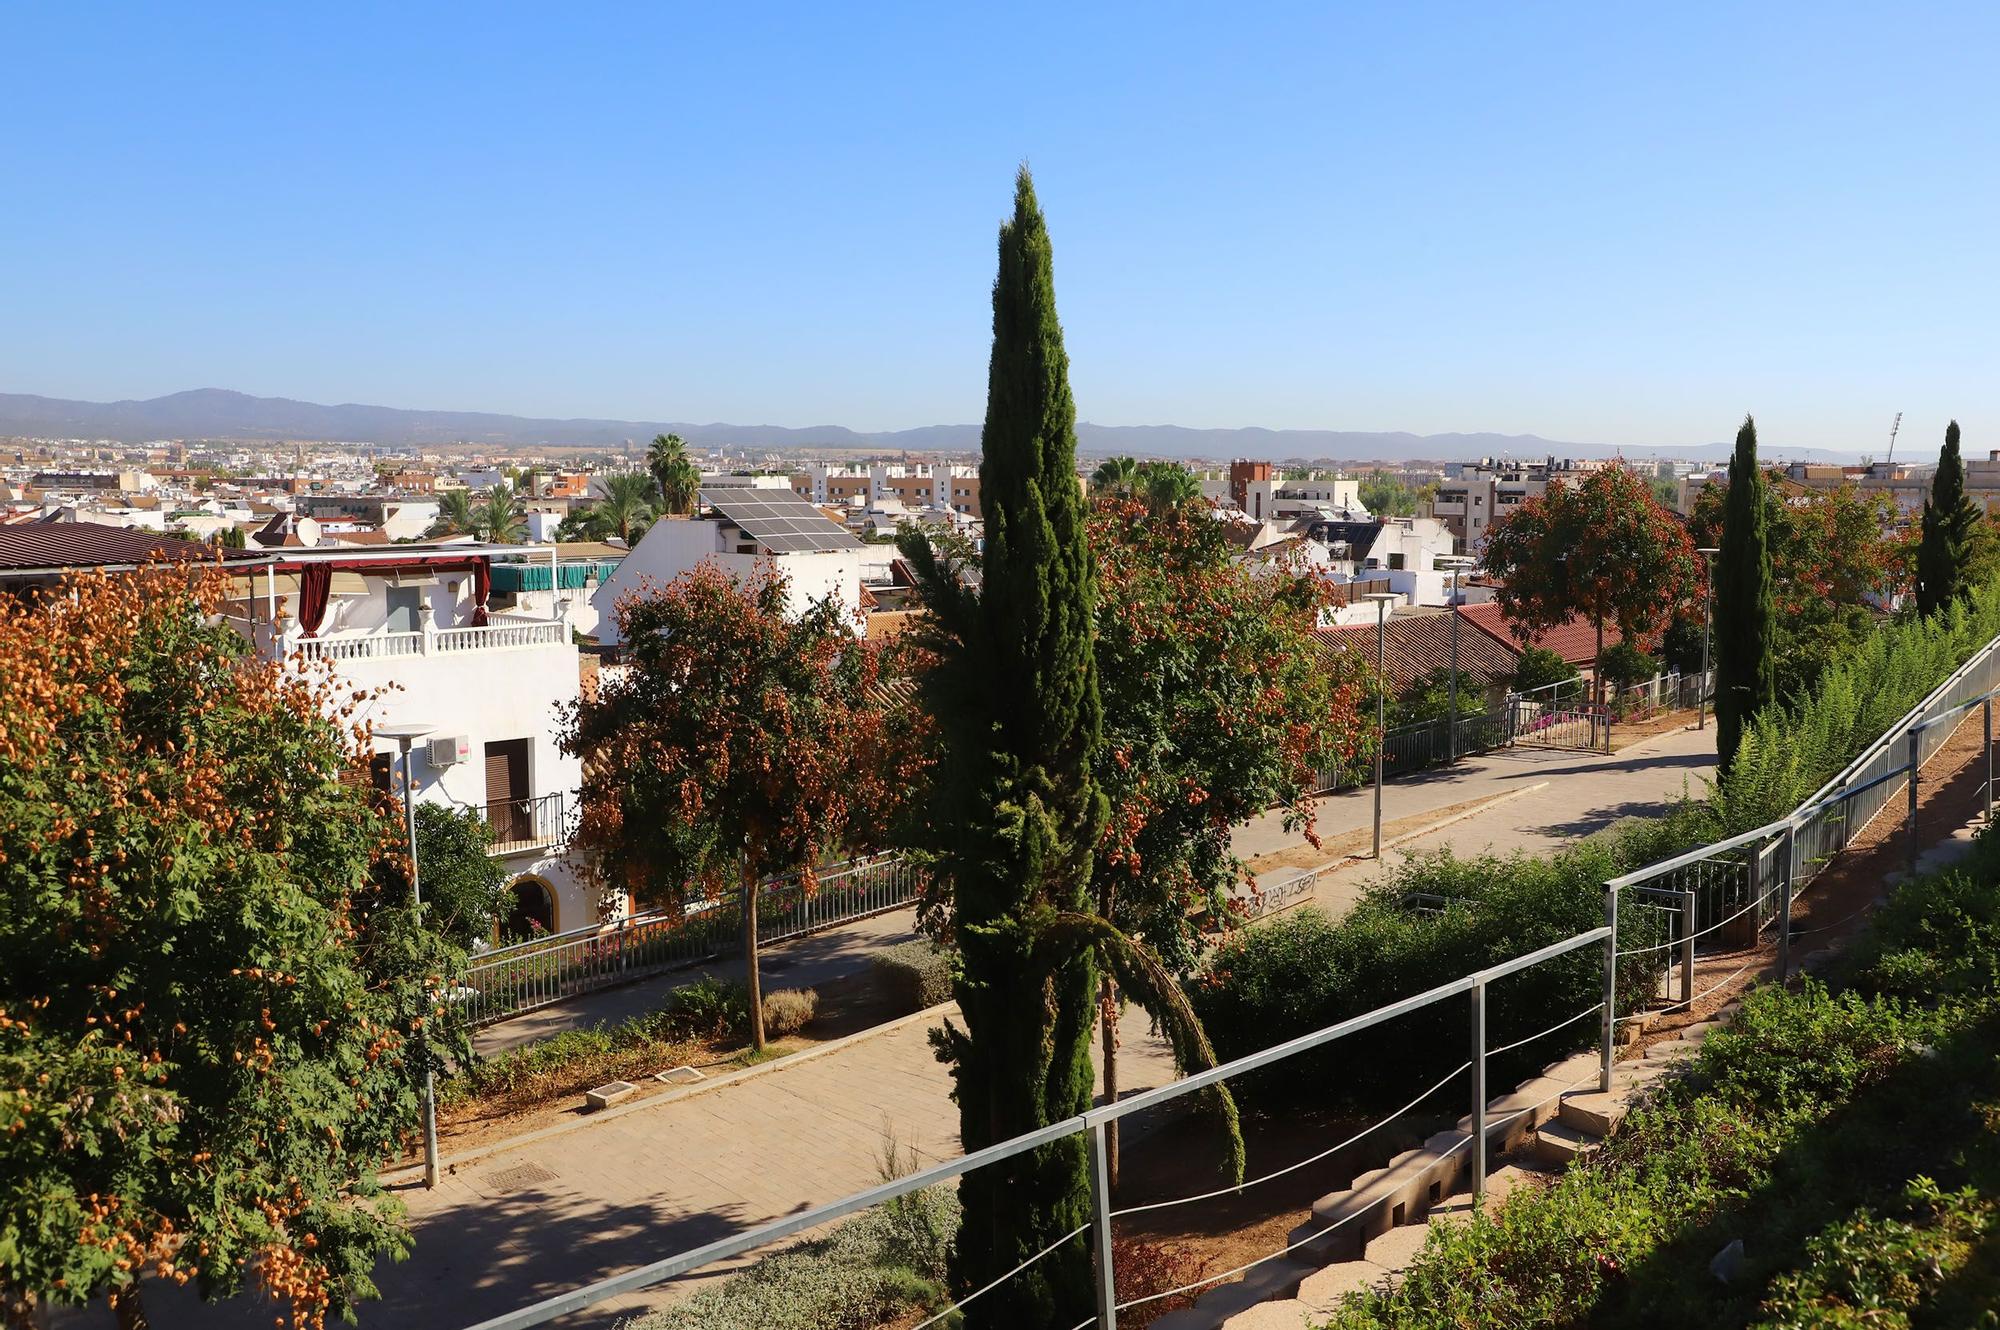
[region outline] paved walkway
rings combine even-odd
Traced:
[[[1386,850],[1382,864],[1359,858],[1321,875],[1311,899],[1337,914],[1351,907],[1368,885],[1417,854],[1449,847],[1462,857],[1488,853],[1546,853],[1627,817],[1659,814],[1683,794],[1700,796],[1715,768],[1714,731],[1685,728],[1654,736],[1613,754],[1523,748],[1502,750],[1384,784],[1383,799],[1385,826],[1482,799],[1498,802]],[[1320,799],[1316,825],[1322,838],[1371,827],[1374,791],[1363,788]],[[1237,829],[1235,851],[1246,859],[1300,843],[1298,834],[1285,832],[1279,814],[1268,814]],[[1260,875],[1260,883],[1290,876],[1295,870],[1281,869]]]

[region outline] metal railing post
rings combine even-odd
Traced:
[[[1487,1102],[1485,1038],[1486,986],[1484,980],[1478,980],[1470,991],[1471,1058],[1472,1132],[1470,1168],[1471,1172],[1470,1188],[1475,1208],[1483,1202],[1484,1180],[1487,1169],[1487,1145],[1486,1112]]]
[[[1693,982],[1696,932],[1697,893],[1691,889],[1681,892],[1681,909],[1682,935],[1680,941],[1681,965],[1681,986],[1680,1001],[1683,1006],[1690,1008],[1693,1000]]]
[[[1611,930],[1605,940],[1601,1034],[1600,1092],[1608,1094],[1612,1088],[1614,1054],[1617,942],[1618,892],[1615,886],[1607,884],[1605,891],[1605,924]]]
[[[1091,1127],[1087,1138],[1094,1218],[1093,1229],[1096,1269],[1095,1289],[1097,1310],[1097,1326],[1105,1330],[1116,1330],[1116,1299],[1111,1222],[1111,1201],[1108,1174],[1108,1156],[1105,1125],[1100,1121]]]
[[[1778,862],[1780,895],[1780,906],[1778,914],[1778,978],[1781,986],[1789,982],[1792,894],[1795,869],[1796,825],[1788,823],[1783,834]]]
[[[1986,764],[1986,777],[1984,789],[1984,811],[1987,824],[1991,824],[1993,815],[1994,759],[1993,736],[1993,699],[1989,696],[1983,700],[1983,742]]]
[[[1908,736],[1908,772],[1907,791],[1908,813],[1908,866],[1914,873],[1918,858],[1918,841],[1919,763],[1921,731],[1913,728]]]

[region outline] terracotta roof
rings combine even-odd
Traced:
[[[140,530],[80,522],[12,524],[0,529],[0,569],[17,571],[142,564],[154,559],[211,561],[217,558],[218,547]],[[245,551],[221,550],[223,557],[244,557]]]
[[[1401,693],[1428,675],[1449,670],[1452,657],[1452,616],[1446,612],[1390,617],[1384,630],[1384,671],[1394,692]],[[1465,624],[1458,633],[1459,667],[1461,674],[1485,686],[1510,682],[1518,669],[1519,648]],[[1375,625],[1366,624],[1320,630],[1317,635],[1326,649],[1359,651],[1372,667],[1375,645]]]
[[[1572,665],[1587,666],[1594,664],[1597,653],[1595,629],[1590,620],[1575,615],[1566,623],[1536,635],[1507,617],[1497,601],[1460,607],[1466,619],[1494,638],[1518,650],[1526,646],[1535,646],[1555,652]],[[1621,635],[1615,624],[1606,624],[1603,644],[1607,649],[1621,642]]]

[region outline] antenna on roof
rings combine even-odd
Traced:
[[[1898,411],[1892,424],[1892,428],[1889,440],[1888,453],[1884,463],[1893,462],[1893,451],[1895,439],[1899,430],[1901,417],[1903,413]]]

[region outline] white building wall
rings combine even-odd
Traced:
[[[599,614],[597,637],[601,643],[615,646],[621,642],[612,610],[620,597],[637,590],[649,580],[661,586],[710,558],[741,581],[750,577],[760,564],[769,564],[787,579],[787,611],[799,615],[816,599],[831,595],[859,624],[862,552],[861,548],[768,556],[722,551],[719,523],[708,520],[663,520],[656,523],[591,599]]]

